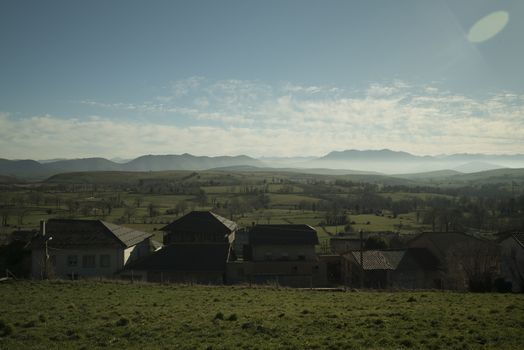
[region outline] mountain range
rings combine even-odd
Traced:
[[[294,157],[288,158],[280,157],[262,158],[258,159],[243,155],[237,156],[219,156],[215,157],[201,156],[195,156],[187,153],[180,155],[146,155],[127,161],[116,159],[110,160],[103,158],[63,159],[39,161],[31,160],[16,160],[0,159],[0,175],[29,179],[42,179],[59,173],[97,171],[150,171],[223,169],[244,167],[266,169],[270,168],[307,170],[311,173],[364,174],[405,174],[449,170],[462,173],[468,173],[503,168],[524,168],[524,154],[504,155],[472,154],[459,154],[432,156],[419,156],[408,153],[384,149],[382,150],[356,150],[334,151],[320,157]]]

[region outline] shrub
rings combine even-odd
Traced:
[[[221,312],[217,312],[214,318],[215,320],[220,319],[218,320],[223,320],[224,318],[224,314]]]
[[[38,323],[34,320],[32,320],[22,325],[22,327],[27,328],[32,328],[36,326],[37,324]]]
[[[12,327],[4,321],[0,319],[0,337],[5,337],[11,335],[13,331]]]
[[[413,346],[413,342],[409,339],[403,339],[400,343],[403,347],[410,348]]]
[[[129,324],[129,320],[126,318],[123,317],[121,318],[116,322],[116,326],[122,327],[123,326],[127,326]]]

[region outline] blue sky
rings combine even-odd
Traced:
[[[41,159],[59,157],[133,157],[144,154],[170,154],[187,152],[200,155],[245,154],[256,156],[322,155],[332,150],[389,148],[418,154],[465,153],[524,153],[524,1],[451,1],[65,1],[13,1],[0,2],[0,157]]]

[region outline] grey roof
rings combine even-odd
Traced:
[[[228,243],[177,243],[168,245],[146,257],[127,266],[125,270],[169,271],[225,271],[229,247]]]
[[[524,248],[524,233],[516,233],[511,236],[517,241],[517,242],[520,246]]]
[[[275,224],[273,225],[256,225],[252,227],[249,233],[249,242],[253,245],[315,245],[319,244],[316,230],[312,226],[301,224]]]
[[[148,238],[153,236],[153,234],[140,231],[130,228],[110,223],[104,221],[100,221],[117,239],[127,247],[133,246],[139,243]]]
[[[46,222],[46,236],[52,237],[48,244],[52,247],[61,247],[122,246],[127,248],[135,245],[154,235],[152,234],[98,220],[55,219],[52,219]],[[39,244],[43,242],[42,236],[38,234],[33,243]]]
[[[182,232],[214,233],[218,232],[231,233],[237,229],[237,224],[234,222],[216,214],[210,211],[193,211],[167,225],[160,230],[164,231],[175,232],[177,231]]]
[[[368,250],[362,252],[363,262],[363,270],[395,270],[398,266],[406,253],[406,250]],[[349,254],[354,258],[360,266],[361,251],[351,251]]]
[[[483,243],[488,244],[492,244],[492,242],[464,233],[460,232],[424,232],[413,238],[408,244],[411,246],[412,242],[415,242],[419,239],[424,237],[428,239],[439,251],[443,253],[447,251],[454,246],[467,244],[470,242]]]
[[[397,270],[404,259],[409,257],[411,259],[422,268],[426,270],[437,270],[439,266],[439,261],[431,252],[424,248],[410,248],[403,250],[366,250],[362,253],[364,270]],[[343,256],[354,259],[359,266],[361,253],[359,250],[355,250]]]

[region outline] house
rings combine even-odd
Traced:
[[[236,223],[209,211],[193,211],[161,228],[164,233],[164,247],[156,251],[149,256],[128,266],[119,274],[122,278],[155,282],[184,282],[212,284],[218,284],[225,283],[226,264],[237,229]]]
[[[236,223],[214,213],[210,211],[193,211],[160,229],[165,232],[164,237],[164,245],[176,243],[216,243],[221,242],[229,243],[233,242],[237,228]]]
[[[511,283],[511,290],[514,292],[524,292],[524,233],[517,233],[511,233],[502,238],[499,243],[501,250],[501,277],[507,282]]]
[[[481,291],[490,290],[493,284],[495,277],[499,275],[500,265],[500,254],[498,246],[493,242],[472,236],[464,233],[456,232],[427,232],[419,234],[408,243],[408,248],[424,248],[431,252],[437,259],[439,263],[439,276],[435,278],[435,284],[441,288],[455,290],[466,290]]]
[[[372,249],[380,249],[384,247],[369,247],[370,240],[377,238],[391,247],[400,248],[405,248],[402,237],[398,233],[386,231],[381,232],[362,232],[362,237],[357,233],[345,233],[330,238],[330,247],[332,252],[336,254],[345,254],[353,250],[360,250],[362,242],[363,248]]]
[[[32,278],[58,277],[63,278],[100,277],[113,277],[115,273],[123,268],[132,261],[149,254],[150,250],[150,238],[152,234],[113,224],[100,220],[52,219],[42,225],[40,233],[31,241]]]
[[[332,252],[336,254],[345,254],[351,251],[360,249],[362,241],[359,237],[347,236],[336,236],[330,238],[330,247]]]
[[[225,274],[230,245],[227,243],[180,243],[176,244],[170,244],[146,257],[128,265],[120,274],[123,279],[139,280],[151,282],[171,282],[190,283],[213,284],[224,284],[226,278]]]
[[[438,260],[427,250],[423,248],[410,248],[412,249],[394,250],[355,250],[343,255],[342,274],[344,280],[344,284],[353,287],[378,288],[398,288],[407,289],[436,288],[434,279],[438,272]]]
[[[315,248],[319,243],[316,230],[310,226],[306,225],[284,224],[280,225],[255,225],[249,230],[248,239],[248,244],[244,246],[242,258],[235,260],[233,256],[228,260],[227,269],[227,276],[228,282],[270,283],[276,283],[287,286],[306,287],[322,285],[326,284],[325,264],[318,259]]]

